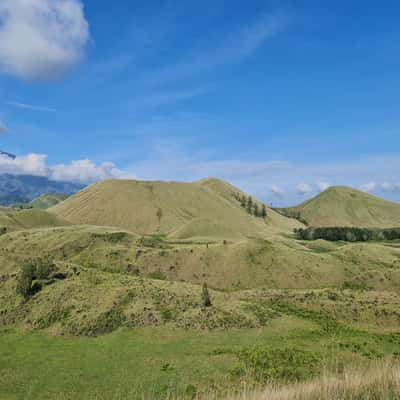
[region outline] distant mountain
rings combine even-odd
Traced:
[[[69,195],[73,194],[84,188],[84,185],[66,182],[52,181],[45,177],[41,177],[28,175],[22,175],[0,174],[0,205],[10,205],[18,203],[24,203],[29,202],[45,193],[55,193]]]
[[[390,202],[364,192],[359,191],[349,187],[339,186],[330,188],[313,198],[297,206],[279,210],[285,215],[296,218],[306,223],[311,226],[345,226],[377,228],[391,228],[400,226],[400,204]]]

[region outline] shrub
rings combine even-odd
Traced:
[[[167,277],[164,272],[159,271],[156,271],[149,273],[148,276],[150,279],[162,280],[166,280],[167,278]]]
[[[32,283],[35,276],[35,266],[32,261],[28,261],[22,265],[20,273],[18,277],[16,291],[20,295],[25,299],[29,298],[32,293]]]
[[[258,382],[263,383],[278,381],[279,382],[296,382],[316,376],[320,359],[315,355],[309,352],[294,348],[282,349],[275,349],[255,348],[253,349],[240,351],[238,354],[239,361],[243,364],[245,371]]]
[[[53,271],[55,266],[53,261],[48,258],[37,258],[26,261],[22,264],[20,273],[18,277],[17,285],[16,289],[17,293],[26,299],[41,290],[42,286],[39,282],[34,282],[34,280],[44,280],[48,279]]]
[[[54,266],[55,268],[54,262],[52,261],[48,258],[40,258],[42,259],[38,259],[34,260],[35,268],[35,273],[36,279],[42,280],[47,279],[48,279],[50,275],[54,270]]]

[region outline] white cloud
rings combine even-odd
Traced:
[[[296,187],[297,194],[304,195],[309,193],[313,191],[312,187],[308,184],[304,183],[300,184]]]
[[[73,161],[69,164],[61,164],[53,166],[49,168],[49,178],[53,180],[62,181],[67,181],[83,183],[91,183],[102,180],[111,178],[118,179],[129,177],[129,174],[125,173],[117,168],[112,162],[105,162],[98,166],[90,160],[86,159],[84,160]]]
[[[400,192],[400,183],[385,182],[381,184],[381,189],[386,192]]]
[[[19,156],[14,160],[8,157],[0,155],[0,174],[7,173],[17,175],[31,175],[47,177],[52,180],[72,182],[76,183],[89,184],[101,180],[112,178],[116,179],[133,178],[134,174],[129,174],[120,170],[111,162],[107,162],[97,165],[89,159],[73,161],[68,164],[47,165],[47,155],[41,154],[30,154],[23,156]]]
[[[322,192],[329,188],[330,186],[330,184],[326,182],[318,182],[317,185],[318,190],[321,192]]]
[[[274,196],[277,197],[282,197],[284,194],[283,190],[278,186],[276,185],[272,185],[271,187],[271,191]]]
[[[18,102],[12,101],[7,102],[7,104],[17,108],[24,109],[32,111],[51,112],[56,112],[57,110],[53,108],[37,106],[25,103]]]
[[[71,68],[80,60],[89,37],[89,28],[83,12],[83,6],[80,0],[0,0],[0,68],[1,72],[28,79],[52,79],[59,78]]]
[[[374,182],[370,182],[368,183],[362,184],[359,189],[365,192],[372,192],[377,190],[379,186],[379,185]]]

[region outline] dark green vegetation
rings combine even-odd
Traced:
[[[400,357],[400,246],[396,241],[354,242],[317,240],[309,241],[297,240],[292,232],[310,232],[304,224],[268,209],[264,218],[261,203],[228,184],[213,178],[189,184],[128,181],[108,181],[93,186],[53,207],[48,211],[2,209],[0,219],[5,229],[0,237],[0,399],[163,399],[174,395],[191,399],[210,390],[222,394],[229,390],[239,390],[242,382],[252,386],[272,382],[286,384],[316,378],[322,370],[338,372],[346,364],[362,365],[374,360]],[[345,233],[381,233],[394,235],[397,230],[345,229]],[[344,228],[334,228],[335,234]]]
[[[329,241],[363,242],[372,241],[385,241],[400,240],[400,228],[384,229],[373,229],[349,227],[326,227],[314,228],[310,227],[306,229],[300,228],[295,230],[296,238],[302,240],[316,240],[321,239]]]
[[[234,193],[233,196],[240,204],[242,208],[243,208],[251,215],[264,219],[267,217],[267,209],[265,204],[253,200],[252,196],[247,196],[244,194],[238,193]]]

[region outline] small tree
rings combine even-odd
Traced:
[[[212,305],[211,299],[210,296],[207,285],[206,283],[203,284],[202,293],[202,305],[205,307],[211,307]]]
[[[32,283],[34,279],[35,275],[35,266],[32,261],[28,261],[22,265],[20,273],[18,277],[16,291],[20,295],[25,299],[29,298],[32,292]]]
[[[156,215],[158,219],[159,229],[161,225],[161,221],[163,214],[163,212],[161,208],[158,208]]]
[[[264,220],[265,219],[267,215],[267,212],[265,204],[262,205],[261,216]]]
[[[257,203],[254,203],[254,216],[258,217],[259,215],[259,207]]]
[[[253,208],[253,200],[251,196],[249,196],[247,202],[247,210],[249,214],[252,214]]]
[[[247,202],[246,196],[244,195],[242,195],[240,202],[241,206],[244,208],[246,208]]]

